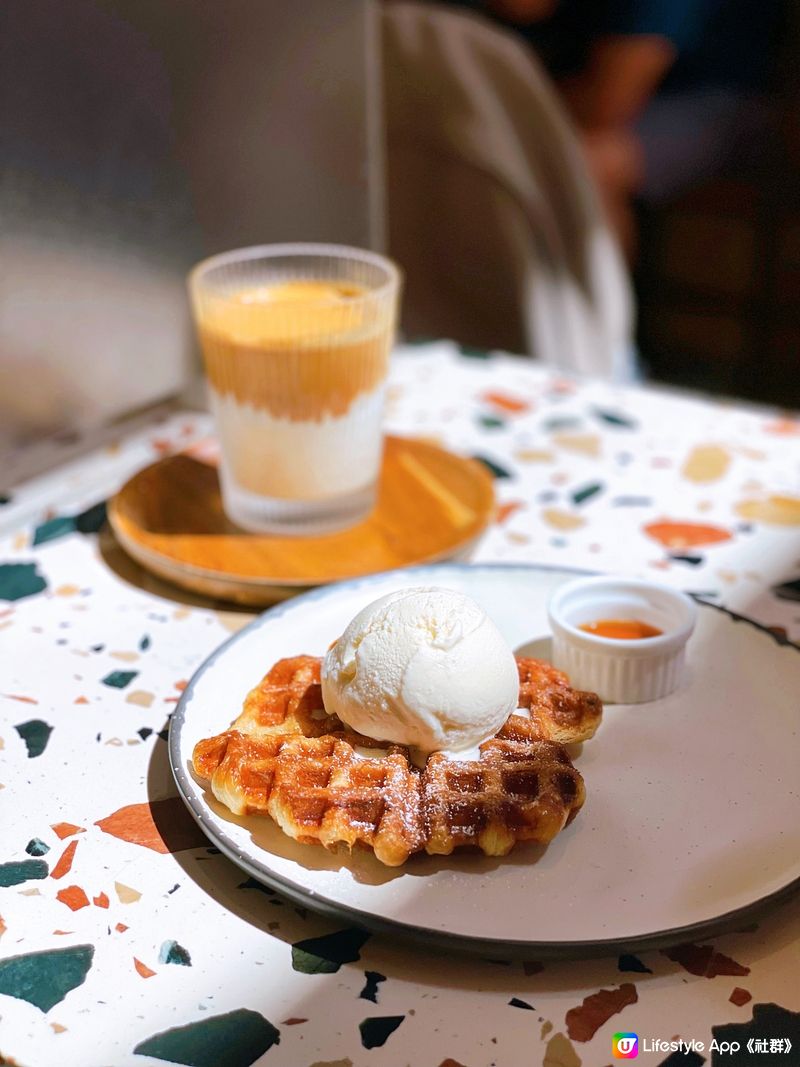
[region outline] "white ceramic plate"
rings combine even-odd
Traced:
[[[449,857],[413,857],[403,868],[385,869],[369,851],[338,855],[291,841],[268,819],[232,817],[192,776],[190,755],[197,740],[221,731],[238,714],[244,695],[279,657],[301,653],[322,654],[357,610],[384,593],[409,586],[438,585],[460,590],[483,604],[515,650],[545,652],[548,633],[545,606],[551,592],[575,572],[528,567],[443,565],[373,576],[320,589],[267,612],[224,644],[194,675],[171,721],[171,763],[182,796],[211,841],[250,875],[313,908],[375,929],[390,930],[438,944],[508,957],[583,954],[658,946],[727,928],[800,884],[800,648],[780,644],[770,632],[711,605],[701,605],[696,631],[689,645],[686,684],[667,698],[643,706],[607,706],[598,735],[573,755],[587,786],[587,802],[575,821],[546,848],[519,845],[507,858],[494,859],[462,852]]]

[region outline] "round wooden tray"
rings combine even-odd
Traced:
[[[266,605],[319,585],[414,564],[463,556],[482,532],[493,514],[494,496],[491,475],[480,462],[457,456],[429,442],[388,436],[386,443],[377,507],[359,526],[325,536],[291,537],[248,534],[229,521],[223,511],[216,467],[182,454],[166,458],[136,473],[111,500],[108,511],[110,523],[122,547],[144,568],[173,583],[199,593],[248,605]]]

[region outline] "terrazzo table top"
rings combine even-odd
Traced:
[[[170,776],[165,739],[168,716],[191,674],[214,648],[252,616],[172,589],[128,561],[104,527],[104,500],[137,468],[177,449],[208,450],[209,417],[177,412],[19,487],[0,506],[0,1060],[30,1067],[141,1067],[169,1062],[225,1067],[259,1064],[292,1067],[522,1067],[606,1067],[613,1062],[612,1035],[638,1032],[641,1062],[650,1066],[800,1064],[800,900],[794,899],[747,928],[718,939],[647,954],[587,961],[503,963],[429,953],[317,917],[255,884],[207,843],[185,812]],[[393,369],[388,430],[427,437],[484,461],[497,477],[498,514],[473,556],[478,561],[527,561],[643,575],[703,594],[775,631],[779,639],[800,643],[800,419],[652,390],[561,379],[527,361],[459,352],[453,345],[433,344],[399,354]],[[714,1038],[743,1046],[733,1055],[709,1049]],[[695,1044],[689,1054],[668,1047],[679,1039]]]

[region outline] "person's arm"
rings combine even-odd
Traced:
[[[677,48],[668,38],[655,34],[636,34],[628,36],[618,35],[600,37],[592,44],[586,68],[559,86],[567,104],[581,130],[584,150],[605,206],[607,217],[629,258],[634,259],[637,241],[635,224],[630,206],[630,198],[641,184],[644,164],[640,144],[632,128],[633,122],[645,108],[677,56]]]
[[[528,25],[551,17],[558,6],[559,0],[484,0],[484,6],[490,13],[496,17],[521,26]]]
[[[708,33],[712,20],[729,0],[601,0],[600,16],[584,67],[571,82],[564,85],[564,92],[578,122],[586,129],[619,128],[635,121],[643,111],[679,55],[691,53]]]
[[[673,43],[665,37],[649,34],[628,36],[609,36],[598,39],[592,46],[587,65],[580,73],[565,81],[560,87],[579,126],[588,130],[625,127],[641,113],[676,59],[677,51]]]

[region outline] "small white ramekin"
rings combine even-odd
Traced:
[[[695,625],[696,609],[694,602],[684,594],[658,584],[636,579],[596,576],[576,579],[558,588],[549,601],[548,612],[552,635],[553,665],[568,674],[571,685],[578,689],[595,691],[605,703],[635,704],[656,700],[675,690],[681,682],[685,660],[685,647]],[[579,626],[605,619],[634,619],[657,627],[663,633],[651,638],[627,640],[604,637],[581,630]]]

